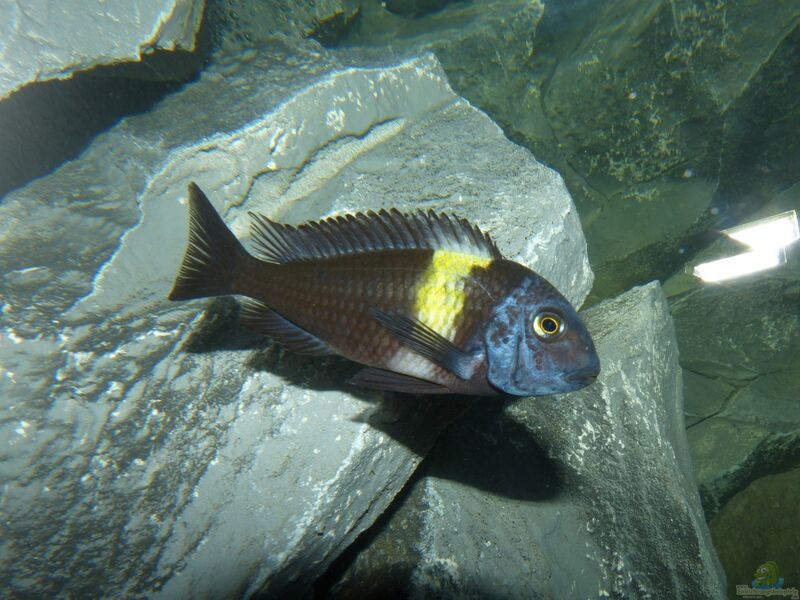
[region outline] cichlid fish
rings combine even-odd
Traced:
[[[190,226],[188,247],[169,299],[178,300],[233,294],[247,296],[240,313],[245,324],[278,340],[290,350],[309,355],[339,355],[367,366],[349,381],[368,388],[412,393],[539,396],[576,390],[593,382],[599,372],[599,361],[591,337],[574,308],[549,282],[523,265],[504,259],[490,237],[466,220],[430,211],[404,214],[394,209],[330,218],[296,227],[277,223],[251,212],[253,241],[258,257],[248,253],[221,219],[199,186],[189,184]]]

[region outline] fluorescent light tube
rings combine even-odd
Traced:
[[[795,210],[785,212],[721,231],[727,236],[752,248],[752,251],[731,257],[696,265],[693,270],[694,275],[705,281],[716,282],[735,278],[776,267],[786,262],[785,246],[800,240],[800,230]]]
[[[773,268],[785,263],[786,259],[784,248],[768,248],[756,250],[714,261],[700,264],[694,267],[693,274],[704,281],[715,282],[731,279]]]
[[[800,232],[796,212],[792,210],[725,230],[722,233],[754,249],[772,247],[770,248],[784,247],[800,239]]]

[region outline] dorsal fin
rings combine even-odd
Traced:
[[[500,259],[502,256],[490,236],[464,219],[442,213],[416,211],[405,214],[395,209],[382,211],[350,214],[307,223],[298,227],[277,223],[260,214],[251,212],[253,241],[260,259],[270,262],[283,264],[293,262],[376,251],[406,249],[421,249],[444,250],[479,256],[489,259]]]

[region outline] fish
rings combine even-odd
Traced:
[[[405,213],[393,208],[336,216],[295,226],[274,221],[251,211],[251,255],[221,218],[203,191],[193,182],[188,187],[189,233],[187,248],[168,298],[175,301],[226,295],[244,296],[239,317],[244,325],[269,336],[292,351],[311,356],[339,355],[364,366],[348,382],[366,388],[415,394],[455,394],[481,396],[542,396],[573,391],[593,383],[600,372],[600,362],[589,331],[569,301],[547,280],[525,266],[504,258],[491,237],[463,218],[430,210]]]

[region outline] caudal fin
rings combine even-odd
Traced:
[[[202,190],[193,181],[189,186],[190,226],[188,246],[183,261],[168,298],[172,300],[181,300],[237,293],[235,288],[237,267],[249,258],[248,253],[224,223]]]

